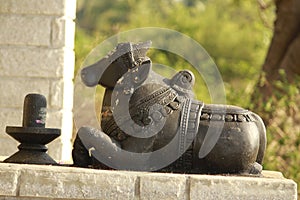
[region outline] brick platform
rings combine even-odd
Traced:
[[[161,199],[200,200],[235,199],[260,200],[297,200],[297,186],[295,182],[284,178],[280,172],[264,171],[264,178],[235,176],[184,175],[165,173],[132,172],[124,171],[108,171],[67,167],[7,164],[0,163],[0,199],[10,200],[49,199],[66,199],[70,200],[85,199],[107,199],[111,200],[120,199]]]

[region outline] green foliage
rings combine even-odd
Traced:
[[[93,42],[93,38],[90,35],[86,34],[84,30],[79,28],[78,27],[76,32],[75,39],[75,70],[74,74],[76,75],[78,70],[83,62],[86,56],[90,51],[93,47],[91,43]]]
[[[254,83],[258,77],[268,44],[271,32],[263,26],[258,14],[256,2],[248,0],[242,1],[227,0],[193,1],[185,0],[181,1],[169,0],[158,0],[154,2],[150,0],[125,0],[103,1],[91,0],[87,1],[79,0],[79,5],[77,29],[78,34],[77,39],[86,37],[81,33],[83,28],[87,36],[86,43],[93,47],[91,38],[95,38],[94,41],[100,42],[99,38],[103,39],[114,34],[119,31],[124,31],[141,27],[164,27],[176,30],[189,36],[197,41],[204,47],[214,60],[219,68],[226,86],[227,86],[228,102],[244,106],[249,103],[248,94],[244,93],[246,87],[248,92],[254,87]],[[151,57],[154,62],[160,62],[168,66],[171,66],[178,70],[184,68],[189,64],[183,63],[181,59],[175,56],[171,56],[164,52],[160,52]],[[200,76],[197,76],[197,86],[195,90],[197,96],[206,102],[210,102],[210,98],[207,89]],[[76,55],[79,62],[87,55],[79,52]],[[236,97],[241,95],[245,98],[241,101],[237,100]],[[77,46],[76,50],[85,46]]]
[[[282,172],[286,177],[294,180],[299,183],[300,181],[299,167],[300,159],[300,114],[299,116],[300,108],[299,109],[300,101],[300,76],[296,77],[292,83],[288,81],[284,70],[280,69],[279,72],[280,77],[273,84],[271,97],[259,105],[256,109],[262,117],[268,120],[267,133],[268,143],[265,157],[264,166],[267,169],[277,170]],[[259,102],[263,98],[263,94],[257,93],[256,98]],[[298,189],[298,195],[300,195],[300,191]],[[263,80],[265,81],[263,76]]]
[[[127,1],[123,0],[109,0],[103,1],[93,0],[85,1],[79,0],[78,5],[78,9],[77,16],[80,26],[87,30],[91,33],[92,32],[101,32],[101,34],[110,35],[119,31],[118,24],[126,24],[128,21],[127,17],[127,13],[130,12],[130,6]]]

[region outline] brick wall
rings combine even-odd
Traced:
[[[49,154],[54,158],[60,160],[66,160],[70,159],[72,124],[73,88],[72,82],[74,70],[74,38],[75,26],[74,22],[76,6],[76,0],[0,0],[0,109],[0,156],[6,156],[10,155],[16,151],[17,143],[7,135],[5,133],[5,126],[20,126],[22,123],[22,113],[24,96],[29,93],[38,93],[42,94],[47,98],[48,104],[48,111],[46,127],[62,129],[62,136],[49,145]]]
[[[162,200],[166,199],[171,200],[228,200],[226,199],[235,200],[247,199],[256,200],[297,200],[297,185],[294,181],[284,178],[280,172],[267,171],[263,171],[263,177],[230,176],[212,175],[173,174],[167,173],[132,172],[124,171],[98,170],[68,167],[25,165],[5,164],[0,162],[0,199],[11,200],[26,200],[37,199],[41,200],[52,199],[60,199],[73,200],[86,199],[95,200],[104,199],[108,200],[123,199],[137,200],[156,199]]]

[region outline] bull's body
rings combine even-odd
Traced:
[[[151,70],[151,60],[144,55],[149,47],[149,43],[145,43],[134,45],[130,43],[119,44],[115,52],[91,66],[82,70],[82,81],[89,86],[100,84],[106,88],[102,108],[101,123],[102,131],[86,128],[80,129],[74,145],[73,155],[74,165],[86,167],[90,165],[122,169],[156,170],[191,173],[237,173],[260,174],[266,143],[266,134],[264,124],[259,116],[241,107],[209,104],[205,104],[197,100],[193,100],[192,87],[194,83],[194,77],[192,73],[185,70],[178,73],[171,79],[167,79],[156,74]],[[88,149],[97,146],[97,151],[92,155],[88,153]],[[135,158],[124,152],[135,152]],[[160,156],[168,164],[163,166],[164,162],[156,158]],[[138,160],[144,160],[139,164],[144,166],[134,166]],[[147,155],[145,159],[138,154]],[[146,168],[153,164],[158,166]],[[108,157],[112,160],[104,159]],[[97,162],[93,157],[97,158]]]

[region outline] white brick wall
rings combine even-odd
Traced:
[[[73,0],[50,0],[52,1],[46,0],[0,0],[0,6],[1,4],[0,11],[1,13],[5,13],[12,14],[10,13],[21,14],[31,14],[42,15],[61,16],[65,16],[69,17],[73,19],[75,18],[75,13],[76,2]]]
[[[24,97],[29,93],[39,93],[45,96],[48,102],[48,113],[46,127],[62,129],[62,136],[49,146],[49,154],[54,158],[58,160],[69,160],[71,155],[72,116],[73,94],[74,53],[74,41],[75,25],[74,21],[76,10],[76,0],[0,0],[0,110],[0,156],[8,156],[12,154],[16,151],[16,142],[5,133],[5,126],[21,126],[22,122],[22,113]]]
[[[12,47],[9,46],[0,48],[0,74],[3,76],[21,76],[19,75],[34,77],[54,78],[63,77],[64,59],[64,50],[60,49],[54,49],[31,47],[33,48],[25,47]],[[32,59],[26,59],[30,57]]]
[[[51,44],[49,39],[51,35],[51,17],[39,16],[34,16],[12,15],[2,15],[0,18],[1,23],[0,24],[0,30],[4,30],[3,31],[0,36],[0,44],[11,45],[28,45],[47,46]]]

